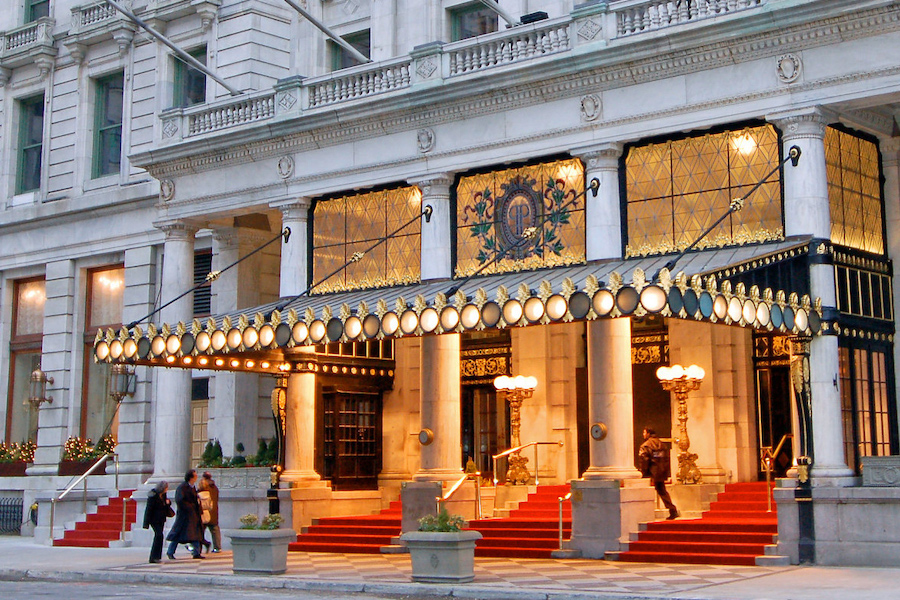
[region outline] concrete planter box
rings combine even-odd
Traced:
[[[412,565],[412,581],[427,583],[458,583],[471,582],[474,578],[474,553],[476,541],[482,538],[482,534],[476,531],[446,532],[416,532],[403,533],[400,538],[409,548]]]
[[[292,528],[272,530],[259,530],[243,529],[225,530],[224,534],[230,538],[233,554],[233,573],[238,574],[277,575],[286,572],[287,563],[288,545],[297,539],[297,534]]]

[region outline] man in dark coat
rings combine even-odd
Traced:
[[[678,511],[666,489],[665,482],[670,476],[670,464],[669,451],[657,436],[655,430],[650,427],[645,427],[643,431],[644,442],[639,449],[639,459],[643,476],[650,478],[661,500],[670,513],[666,520],[672,520],[678,517]]]
[[[171,508],[171,502],[167,497],[168,485],[167,481],[161,481],[150,491],[145,511],[143,525],[144,529],[152,528],[154,536],[149,559],[149,563],[159,563],[162,555],[163,533],[166,519],[175,513]]]
[[[175,521],[167,537],[170,543],[167,552],[167,557],[171,560],[175,559],[174,553],[179,543],[189,544],[194,559],[200,559],[205,558],[200,554],[202,535],[201,508],[198,493],[194,487],[197,477],[196,470],[191,469],[186,472],[184,480],[176,490],[175,499],[177,510]]]

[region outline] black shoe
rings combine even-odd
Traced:
[[[666,520],[675,520],[679,515],[680,514],[676,511],[670,511],[670,513]]]
[[[170,553],[167,553],[167,558],[170,560],[176,560],[175,555]]]
[[[159,559],[150,559],[149,562],[150,564],[154,564],[159,563],[162,561]]]
[[[204,559],[207,558],[199,554],[191,556],[194,559]]]

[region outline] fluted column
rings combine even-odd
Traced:
[[[900,138],[883,138],[880,142],[884,180],[884,194],[887,238],[886,242],[889,258],[894,261],[900,260]],[[894,276],[893,281],[893,304],[894,315],[900,314],[900,278]],[[900,364],[900,344],[895,342],[893,346],[895,370]],[[895,385],[897,386],[896,397],[900,403],[900,379],[895,378]]]
[[[282,228],[289,227],[291,232],[288,242],[281,244],[280,286],[279,293],[281,297],[287,297],[294,296],[304,291],[309,284],[308,273],[308,222],[311,199],[302,197],[284,202],[270,204],[282,212]]]
[[[433,440],[429,445],[420,445],[421,467],[413,477],[414,481],[438,481],[456,479],[461,475],[460,398],[460,334],[444,334],[423,337],[421,345],[421,371],[420,404],[421,428],[433,431]]]
[[[167,479],[177,481],[190,466],[191,444],[191,373],[188,369],[157,369],[155,420],[154,418],[153,480]],[[195,228],[183,222],[169,222],[156,224],[166,235],[164,250],[161,295],[163,303],[193,287],[194,249]],[[189,294],[160,311],[158,321],[165,323],[190,322],[193,312],[193,294]]]
[[[582,476],[586,479],[629,479],[642,477],[634,465],[632,367],[631,362],[631,320],[627,317],[622,318],[595,320],[587,323],[587,361],[589,400],[589,419],[591,424],[602,423],[608,427],[607,437],[603,440],[590,439],[590,466]],[[578,435],[588,435],[586,431]]]
[[[453,182],[453,174],[443,173],[408,181],[419,187],[422,193],[422,207],[432,206],[432,213],[429,220],[422,216],[421,223],[421,277],[422,281],[434,279],[448,279],[452,277],[451,249],[451,234],[453,230],[453,218],[450,207],[450,187]]]
[[[811,235],[815,238],[830,241],[831,224],[824,140],[828,119],[826,114],[818,108],[809,108],[796,111],[766,116],[782,130],[783,152],[786,157],[791,147],[797,145],[802,152],[797,168],[788,163],[783,169],[785,236]],[[810,345],[810,385],[814,462],[812,470],[813,477],[843,477],[852,475],[852,471],[847,467],[844,452],[840,389],[838,339],[835,335],[814,336]],[[810,293],[813,298],[821,298],[823,307],[834,310],[837,304],[833,265],[827,260],[810,265]]]
[[[572,151],[571,154],[581,159],[585,166],[585,176],[588,186],[594,177],[601,183],[596,198],[589,189],[585,195],[585,225],[586,259],[591,260],[622,257],[623,251],[622,241],[621,200],[619,181],[619,160],[622,154],[622,144],[612,142]]]

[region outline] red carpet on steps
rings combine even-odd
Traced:
[[[558,486],[541,486],[507,518],[474,520],[469,523],[469,528],[481,532],[484,537],[476,543],[476,556],[549,558],[551,551],[558,548],[558,497],[568,493],[568,485]],[[291,543],[289,549],[295,551],[353,553],[379,553],[381,546],[390,545],[392,537],[400,536],[401,526],[401,506],[399,500],[377,515],[320,518],[299,535],[297,542]],[[571,529],[571,507],[567,500],[563,513],[564,537],[569,538]]]
[[[132,495],[133,490],[123,490],[115,497],[110,497],[108,505],[98,506],[96,514],[88,514],[85,521],[76,523],[75,529],[66,531],[63,538],[53,542],[53,546],[94,547],[108,548],[110,542],[119,539],[122,527],[123,509],[123,499]],[[136,521],[136,502],[128,501],[126,508],[126,532]]]
[[[618,554],[618,560],[630,562],[685,563],[732,565],[754,565],[756,557],[765,554],[765,546],[775,542],[777,535],[777,515],[773,501],[771,513],[767,512],[766,494],[772,492],[765,482],[728,484],[700,519],[681,519],[648,523],[645,530],[639,532],[637,541],[629,542],[627,551]]]

